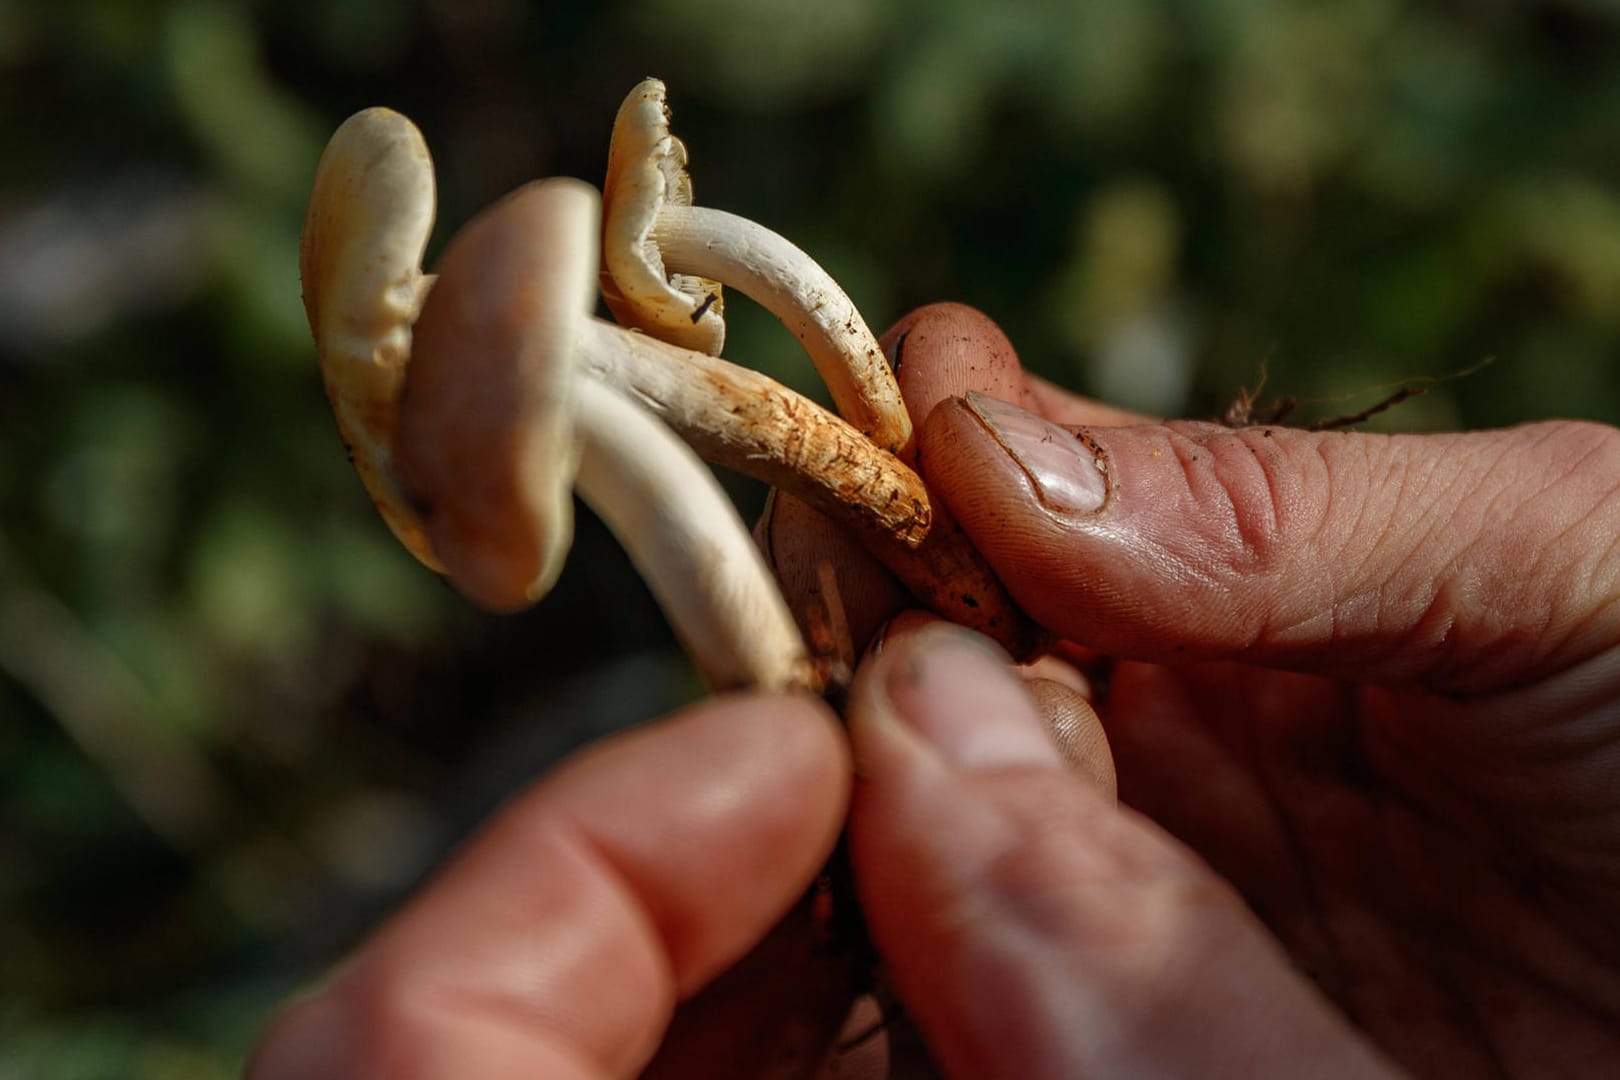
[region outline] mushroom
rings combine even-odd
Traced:
[[[301,244],[301,271],[306,309],[341,435],[372,499],[401,540],[422,562],[442,570],[415,511],[401,493],[393,462],[395,407],[412,353],[412,329],[434,279],[419,268],[435,214],[434,171],[425,142],[412,121],[392,110],[372,107],[353,116],[335,131],[317,169]],[[859,518],[859,527],[915,547],[928,527],[927,499],[919,478],[884,455],[871,454],[862,435],[815,404],[755,372],[590,318],[580,324],[584,362],[597,374],[631,390],[712,460],[793,491],[820,507],[843,506],[842,516]]]
[[[696,323],[720,320],[721,283],[735,287],[770,310],[802,342],[842,416],[860,429],[878,449],[910,460],[913,425],[881,347],[851,300],[825,270],[793,243],[750,220],[719,210],[694,206],[686,147],[670,130],[665,84],[649,77],[627,94],[616,118],[604,188],[603,295],[618,321],[670,342],[688,341]],[[767,476],[753,456],[736,466],[800,497],[829,516],[852,527],[870,551],[924,603],[946,617],[985,632],[1020,657],[1035,655],[1046,638],[1021,612],[965,535],[918,481],[927,515],[919,545],[906,533],[904,549],[853,515],[848,500],[827,498],[778,470]],[[711,461],[721,460],[707,449],[703,433],[665,415]],[[754,376],[756,401],[791,392],[761,376]],[[870,451],[836,461],[872,462]],[[723,342],[723,324],[718,337],[705,350],[717,354]],[[787,418],[815,415],[795,407]],[[714,371],[715,362],[694,361]]]
[[[436,282],[418,267],[433,216],[432,170],[421,135],[399,114],[370,109],[342,125],[322,160],[305,228],[302,263],[307,309],[340,427],[371,495],[406,546],[484,606],[506,611],[537,600],[555,582],[572,533],[571,488],[593,506],[626,547],[710,685],[819,689],[821,680],[765,563],[716,480],[690,448],[785,488],[851,525],[901,578],[945,615],[985,629],[1022,656],[1039,638],[963,535],[935,510],[926,486],[892,452],[908,442],[909,424],[877,446],[856,427],[759,374],[717,359],[717,337],[693,351],[589,316],[600,221],[596,192],[576,181],[553,180],[527,185],[479,215],[449,243]],[[801,1074],[834,1031],[794,1028],[793,1075]],[[815,890],[798,906],[815,934],[830,934],[825,895]],[[820,949],[850,994],[859,952]],[[817,985],[832,1005],[818,1010],[832,1026],[842,1002]],[[716,306],[698,301],[696,325]]]
[[[795,244],[754,222],[724,211],[693,205],[685,145],[670,133],[665,86],[659,79],[646,79],[630,92],[616,118],[604,188],[604,295],[617,320],[662,338],[718,354],[723,337],[720,282],[733,286],[768,309],[799,339],[829,390],[838,411],[883,450],[903,454],[911,448],[912,424],[882,350],[854,304],[828,273]],[[700,335],[713,348],[691,344]]]
[[[456,586],[485,607],[510,610],[535,601],[552,587],[573,535],[570,490],[575,488],[616,534],[651,587],[706,681],[715,687],[806,688],[814,681],[802,638],[759,553],[714,476],[689,447],[643,408],[582,370],[579,348],[595,287],[599,197],[589,186],[570,180],[547,180],[523,187],[475,217],[450,243],[415,327],[412,358],[398,410],[395,450],[401,477],[418,505],[433,548]]]
[[[622,392],[662,420],[706,458],[793,493],[848,526],[921,601],[947,618],[980,629],[1020,657],[1034,654],[1043,640],[959,529],[940,511],[917,474],[846,421],[755,371],[588,316],[582,299],[565,318],[576,367]],[[388,315],[388,382],[370,377],[383,348],[323,347],[323,363],[366,390],[356,405],[329,373],[327,382],[342,427],[351,410],[370,423],[357,465],[389,523],[421,559],[448,573],[474,600],[507,609],[539,597],[560,567],[560,547],[514,554],[494,517],[474,529],[465,517],[447,517],[428,526],[401,486],[394,459],[418,451],[426,427],[395,430],[396,401],[401,385],[417,386],[422,380],[402,376],[407,362],[414,373],[412,317],[432,304],[428,278],[416,267],[432,212],[431,170],[421,138],[402,116],[370,109],[339,128],[325,157],[306,225],[305,250],[318,256],[340,238],[355,250],[397,253],[381,275],[364,259],[305,258],[305,287],[317,341],[334,334],[327,327],[369,326],[378,310]],[[515,406],[517,389],[509,379],[479,389],[477,379],[434,376],[448,402],[461,400],[460,436],[470,444],[494,438],[480,409]],[[491,294],[484,315],[515,339],[525,321],[553,315],[533,295],[513,294],[499,307]],[[559,430],[519,437],[517,426],[496,429],[514,443],[491,453],[563,453],[568,443]],[[487,244],[537,248],[552,242],[550,232],[529,236],[519,228],[532,218],[516,214],[510,230]],[[430,180],[405,189],[393,180],[400,167],[377,164],[413,156]],[[584,273],[596,273],[592,254],[574,247],[554,255],[579,259]],[[461,473],[487,487],[500,474],[480,469]],[[453,487],[412,479],[418,497]],[[544,513],[564,521],[565,487]],[[447,425],[456,413],[447,403],[439,408]],[[423,499],[422,507],[442,514],[435,502]]]
[[[853,531],[867,549],[925,605],[951,621],[980,630],[1022,660],[1039,654],[1048,642],[1045,633],[1025,615],[954,520],[944,511],[917,473],[814,402],[755,371],[591,319],[580,339],[585,366],[608,382],[631,391],[709,461],[732,468],[795,495]]]
[[[406,117],[385,108],[370,108],[350,117],[333,135],[318,165],[300,247],[300,270],[305,308],[341,437],[369,495],[397,538],[423,563],[442,570],[416,516],[398,488],[392,462],[395,407],[411,352],[412,328],[432,280],[419,267],[435,216],[435,180],[430,155],[420,132]]]

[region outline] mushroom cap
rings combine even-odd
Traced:
[[[400,474],[420,510],[434,549],[454,584],[473,601],[493,610],[513,610],[538,600],[556,581],[572,538],[572,488],[580,452],[572,421],[577,354],[594,295],[600,198],[592,187],[577,181],[553,178],[523,187],[479,214],[452,239],[439,264],[437,281],[416,321],[412,359],[401,399],[394,448]]]
[[[692,206],[693,194],[684,144],[670,133],[665,87],[659,79],[646,79],[630,92],[616,116],[603,192],[604,206],[601,288],[608,307],[620,323],[682,347],[718,356],[724,344],[723,291],[719,282],[693,275],[668,273],[652,234],[659,213],[666,205]]]
[[[422,562],[439,569],[420,523],[398,489],[391,462],[395,405],[411,353],[412,328],[430,280],[419,269],[435,216],[435,182],[432,162],[422,134],[406,117],[386,108],[370,108],[352,116],[335,131],[317,167],[301,239],[300,268],[305,309],[319,355],[326,389],[343,439],[355,467],[380,513],[403,544]]]

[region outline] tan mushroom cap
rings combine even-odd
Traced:
[[[415,328],[414,355],[400,402],[395,447],[400,475],[419,506],[434,548],[455,585],[473,601],[493,610],[515,610],[540,598],[556,581],[572,538],[572,488],[580,452],[571,417],[577,341],[594,295],[599,212],[595,189],[575,180],[554,179],[527,185],[481,213],[453,238],[440,263],[438,283],[425,302]]]
[[[604,299],[618,322],[685,348],[718,356],[724,345],[723,291],[719,282],[695,275],[668,273],[652,233],[664,205],[692,206],[693,198],[685,145],[670,133],[664,83],[647,78],[628,95],[615,122],[604,185],[603,270],[600,283]]]
[[[412,349],[412,327],[430,281],[419,268],[436,212],[433,164],[421,133],[406,117],[385,108],[370,108],[350,117],[333,135],[318,165],[301,239],[300,268],[305,309],[320,359],[325,385],[344,442],[367,491],[395,535],[422,563],[441,569],[417,517],[400,492],[391,461],[396,402]]]

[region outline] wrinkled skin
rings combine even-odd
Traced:
[[[862,665],[850,700],[848,748],[820,704],[784,697],[724,697],[586,752],[512,805],[316,995],[289,1011],[264,1043],[254,1076],[633,1075],[654,1051],[672,1011],[759,940],[813,878],[846,815],[856,882],[884,967],[942,1070],[951,1076],[1222,1075],[1605,1075],[1620,1055],[1620,432],[1591,424],[1550,423],[1476,435],[1397,437],[1149,423],[1025,378],[995,326],[969,310],[945,305],[913,314],[887,337],[920,433],[920,468],[1023,606],[1069,642],[1058,661],[1020,677],[974,640],[908,615]],[[874,573],[809,514],[765,530],[791,600],[806,601],[816,562],[835,549],[842,581]],[[868,588],[841,587],[857,635],[872,635],[903,601],[868,577]],[[743,1048],[766,990],[805,982],[793,959],[762,972],[748,1023],[730,1021]],[[1045,488],[1002,445],[1024,430],[1027,461],[1046,464]],[[1025,416],[957,398],[972,389],[1025,406]],[[1036,677],[1070,689],[1055,697],[1028,691]],[[689,1074],[723,1075],[710,1050]]]
[[[1092,519],[1031,513],[1028,478],[991,443],[973,410],[954,401],[931,411],[921,439],[923,470],[1026,608],[1065,637],[1116,657],[1099,710],[1114,753],[1121,799],[1192,847],[1235,887],[1338,1006],[1400,1063],[1424,1075],[1566,1075],[1620,1062],[1620,431],[1590,424],[1542,423],[1496,433],[1401,438],[1180,424],[1098,433],[1119,483],[1113,507]],[[1009,394],[1005,378],[983,389],[1064,424],[1109,424],[1132,419],[1032,381]],[[973,389],[974,373],[901,352],[907,400],[925,403]],[[1006,347],[995,330],[958,308],[931,316],[984,343],[968,351],[993,357]]]

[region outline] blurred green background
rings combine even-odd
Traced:
[[[891,0],[648,0],[642,3],[0,0],[0,928],[0,1077],[228,1077],[272,1004],[351,945],[476,820],[569,745],[693,695],[695,683],[630,567],[588,514],[559,591],[529,615],[477,615],[395,546],[342,458],[300,308],[295,251],[307,186],[326,135],[356,108],[387,103],[419,121],[438,160],[443,234],[504,191],[541,174],[600,178],[617,101],[645,74],[666,78],[701,202],[749,215],[796,239],[844,281],[876,329],[934,298],[970,301],[1005,324],[1029,366],[1065,384],[1168,415],[1218,416],[1246,388],[1304,399],[1298,420],[1359,411],[1410,377],[1450,378],[1368,426],[1411,430],[1497,425],[1557,415],[1620,421],[1620,5],[1611,0],[1410,5],[1387,0],[1090,0],[1084,3]],[[809,389],[814,378],[786,332],[734,297],[728,355]]]

